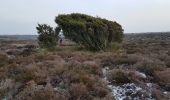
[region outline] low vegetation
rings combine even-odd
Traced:
[[[128,77],[128,75],[125,71],[121,70],[114,70],[116,69],[112,70],[108,73],[108,79],[111,83],[112,81],[112,84],[119,84],[117,85],[123,84],[130,83],[130,81]]]
[[[149,63],[145,62],[140,64],[142,65],[138,67],[138,70],[142,72],[143,72],[148,75],[153,76],[153,75],[156,71],[160,71],[164,70],[165,66],[163,65],[158,65],[160,64],[153,62],[154,63]]]
[[[170,74],[170,69],[169,69],[162,71],[156,71],[158,72],[154,73],[154,77],[155,81],[156,81],[160,84],[159,85],[163,86],[164,89],[168,91],[170,91],[170,78],[169,80]]]
[[[93,52],[89,51],[81,45],[74,44],[70,45],[66,44],[62,45],[52,51],[49,51],[44,48],[56,46],[57,42],[56,37],[52,43],[51,41],[51,37],[47,39],[49,42],[44,42],[37,41],[41,44],[42,43],[43,48],[40,49],[36,42],[31,40],[27,41],[11,41],[0,43],[1,48],[0,53],[0,99],[5,100],[115,100],[113,99],[119,100],[117,96],[123,97],[127,97],[124,99],[132,99],[139,98],[139,100],[144,100],[150,98],[160,100],[168,100],[170,92],[170,83],[169,76],[170,78],[169,60],[170,56],[169,53],[170,47],[170,43],[169,39],[158,38],[157,34],[154,38],[153,34],[151,39],[150,39],[141,35],[129,35],[125,37],[121,45],[118,46],[109,50],[103,51]],[[108,24],[112,24],[112,22],[108,23],[103,20],[105,19],[91,17],[86,15],[77,16],[76,17],[77,13],[72,15],[63,15],[59,16],[57,20],[61,19],[65,16],[71,18],[73,20],[72,24],[79,25],[79,23],[74,23],[74,17],[81,19],[80,20],[80,25],[88,24],[86,18],[90,20],[95,23],[89,23],[90,25],[97,24],[96,27],[99,28],[100,27],[100,23],[104,24],[104,31]],[[51,28],[46,25],[47,29],[42,28],[43,32],[39,32],[41,34],[45,32],[50,33],[54,36],[55,31]],[[23,50],[30,50],[29,53]],[[64,27],[60,24],[61,28]],[[84,24],[82,20],[85,22]],[[42,27],[41,25],[38,27]],[[60,28],[56,29],[59,30]]]
[[[0,67],[2,67],[6,65],[7,63],[8,65],[8,61],[9,61],[6,55],[2,54],[0,54]]]

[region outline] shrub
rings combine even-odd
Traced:
[[[133,65],[138,62],[136,61],[138,60],[135,56],[129,55],[125,55],[127,54],[123,55],[112,55],[109,57],[107,57],[101,61],[103,66],[109,66],[111,68],[119,67],[119,65],[127,66],[128,65]]]
[[[44,24],[38,24],[38,27],[36,27],[37,31],[39,35],[38,38],[38,42],[41,48],[42,47],[43,48],[54,49],[58,42],[58,36],[59,32],[57,27],[55,32],[53,29],[53,28],[48,25]]]
[[[131,82],[130,81],[127,74],[123,71],[121,70],[113,69],[115,70],[111,70],[108,75],[108,79],[111,83],[116,84],[123,84]]]
[[[14,78],[16,81],[25,82],[29,81],[35,78],[34,74],[34,70],[28,71],[24,69],[20,68],[22,69],[18,69],[18,74],[17,72],[15,76],[14,77]]]
[[[123,34],[123,30],[121,26],[116,22],[109,21],[105,19],[100,18],[96,17],[98,18],[82,14],[74,13],[72,14],[64,15],[60,15],[57,17],[56,17],[55,21],[61,29],[62,29],[65,36],[67,38],[91,50],[103,50],[109,47],[109,45],[110,47],[112,42],[121,42],[122,40]]]
[[[168,56],[170,56],[170,49],[167,53]]]
[[[39,69],[35,64],[28,64],[30,65],[20,66],[15,66],[17,65],[13,66],[9,66],[8,71],[9,77],[13,78],[14,79],[16,80],[14,81],[20,82],[24,82],[22,83],[27,82],[31,80],[36,80],[38,77],[37,76]]]
[[[162,86],[168,91],[170,91],[170,77],[169,79],[170,75],[170,71],[168,68],[167,70],[161,71],[156,71],[154,74],[154,78],[156,82],[157,82]]]
[[[85,68],[88,72],[92,74],[99,75],[99,76],[102,75],[102,71],[100,66],[93,61],[86,61],[83,63]]]
[[[23,50],[20,54],[20,55],[24,56],[28,56],[34,53],[35,53],[35,49],[34,49],[27,48]]]
[[[50,84],[48,84],[45,86],[41,85],[37,85],[34,81],[31,81],[28,83],[27,84],[22,91],[21,91],[16,95],[14,100],[55,100],[56,98],[56,94],[55,96],[54,90]]]
[[[128,56],[119,56],[121,57],[116,57],[114,58],[114,62],[113,63],[117,65],[126,64],[131,64],[131,62],[128,58]]]
[[[1,54],[0,55],[0,67],[2,67],[6,65],[7,63],[8,65],[9,60],[8,59],[5,55]]]
[[[7,92],[12,91],[14,84],[13,80],[9,79],[4,79],[6,80],[1,80],[0,83],[0,99],[2,100],[2,98],[4,98],[5,96],[9,96],[11,95]]]
[[[70,96],[70,100],[80,100],[85,99],[88,95],[88,91],[85,85],[81,83],[76,83],[78,84],[71,84],[70,89],[69,87],[69,91],[71,98]]]
[[[150,63],[144,62],[142,65],[137,68],[139,71],[143,72],[148,75],[153,76],[154,72],[156,71],[160,71],[164,69],[165,67],[162,65],[155,63]]]
[[[107,94],[109,94],[109,90],[105,87],[101,87],[97,86],[99,87],[95,87],[95,92],[96,96],[101,98],[106,97]]]
[[[170,68],[170,56],[168,56],[168,57],[165,61],[166,66],[169,68]]]
[[[170,62],[166,62],[166,65],[169,69],[170,67]]]
[[[98,80],[97,81],[96,77],[88,75],[83,75],[80,77],[80,81],[84,83],[89,89],[93,87]]]
[[[154,96],[156,100],[166,100],[162,95],[160,90],[156,89],[151,90],[154,92],[152,92],[153,96],[153,98]]]

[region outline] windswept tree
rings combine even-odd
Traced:
[[[104,50],[111,46],[110,44],[113,42],[121,42],[123,37],[123,30],[121,26],[121,25],[116,22],[114,22],[104,19],[98,17],[94,17],[83,14],[73,13],[74,14],[61,15],[57,16],[55,20],[55,21],[58,25],[63,31],[64,36],[69,39],[91,50]]]
[[[58,42],[58,35],[60,31],[60,30],[61,29],[57,28],[54,30],[51,26],[44,24],[38,24],[38,26],[36,28],[39,35],[38,38],[38,42],[40,46],[40,47],[45,48],[51,49],[56,47],[56,46]]]

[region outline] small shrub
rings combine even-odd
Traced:
[[[87,61],[83,63],[86,70],[90,73],[96,75],[102,75],[102,71],[100,66],[93,61]]]
[[[21,72],[21,73],[15,76],[14,79],[17,81],[22,82],[26,82],[32,80],[34,76],[27,72]]]
[[[6,55],[0,54],[0,67],[2,67],[8,64],[9,61]]]
[[[170,62],[166,62],[166,65],[169,69],[170,67]]]
[[[36,72],[37,74],[39,70],[38,67],[34,64],[29,64],[31,65],[27,65],[23,67],[24,66],[16,66],[11,68],[9,74],[9,76],[13,78],[18,82],[27,82],[31,80],[36,80],[38,78],[36,74]]]
[[[123,84],[131,82],[130,81],[128,77],[128,76],[124,71],[115,69],[116,70],[111,70],[107,76],[108,76],[108,80],[112,83],[115,84]]]
[[[116,65],[127,64],[129,64],[129,61],[127,56],[123,56],[115,58],[113,63]]]
[[[143,59],[143,56],[138,54],[131,54],[127,55],[128,57],[128,62],[130,65],[134,65],[135,64],[142,59]]]
[[[152,93],[156,100],[166,100],[162,95],[160,90],[154,89],[152,92]]]
[[[105,51],[115,52],[119,52],[117,51],[122,49],[122,47],[121,43],[111,43],[110,47]]]
[[[9,79],[4,79],[6,80],[1,80],[0,83],[0,99],[2,100],[5,96],[9,97],[7,96],[12,96],[10,95],[9,94],[8,92],[12,91],[12,86],[13,88],[14,84],[13,80]]]
[[[56,94],[55,96],[54,90],[50,84],[45,85],[47,86],[37,85],[34,81],[30,81],[23,89],[23,90],[16,95],[14,100],[55,100],[56,98]]]
[[[94,88],[96,89],[94,90],[97,97],[98,97],[102,98],[107,97],[105,96],[109,94],[109,90],[105,87],[98,87],[100,86]]]
[[[115,67],[119,65],[132,65],[136,63],[137,63],[137,59],[133,58],[133,56],[131,56],[124,54],[126,55],[115,55],[108,57],[107,57],[103,60],[101,61],[103,66],[109,66],[112,67],[110,68]]]
[[[70,89],[69,87],[69,91],[71,98],[70,96],[70,100],[83,100],[84,99],[85,100],[88,96],[88,91],[86,87],[83,83],[78,83],[76,84],[71,84]]]
[[[102,59],[101,63],[103,64],[101,65],[105,67],[106,66],[112,66],[114,63],[113,59],[115,58],[113,57],[107,57],[104,59]]]
[[[95,78],[97,77],[95,77],[91,75],[91,76],[87,74],[88,75],[81,75],[80,77],[80,81],[84,83],[87,87],[89,89],[93,87],[98,80]]]
[[[153,76],[154,72],[156,71],[160,71],[164,69],[165,67],[162,65],[151,63],[143,63],[140,67],[136,68],[141,72],[143,72],[148,75]]]
[[[169,68],[170,68],[170,56],[168,56],[168,57],[165,61],[166,66]]]
[[[153,74],[154,76],[154,80],[160,84],[162,86],[168,91],[170,91],[170,69],[166,69],[168,70],[161,71],[157,71]]]
[[[170,56],[170,50],[168,50],[167,55]]]
[[[145,82],[147,78],[148,77],[144,74],[140,72],[136,71],[129,71],[128,74],[128,76],[132,83],[133,82],[137,83],[141,82]]]
[[[45,24],[38,24],[38,27],[36,27],[37,31],[39,35],[38,38],[38,42],[40,46],[40,47],[49,49],[50,50],[54,50],[58,42],[58,36],[59,32],[57,27],[56,30],[58,31],[54,31],[53,28]]]

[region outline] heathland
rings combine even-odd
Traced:
[[[170,98],[170,33],[165,33],[125,34],[122,43],[116,43],[110,48],[104,51],[90,51],[83,48],[75,43],[68,40],[63,40],[62,44],[58,45],[56,49],[52,51],[40,48],[35,38],[29,38],[23,39],[15,39],[13,35],[12,39],[7,36],[3,36],[0,42],[0,99],[7,100],[114,100],[118,100],[122,99],[129,100],[133,99],[138,100],[169,100]]]

